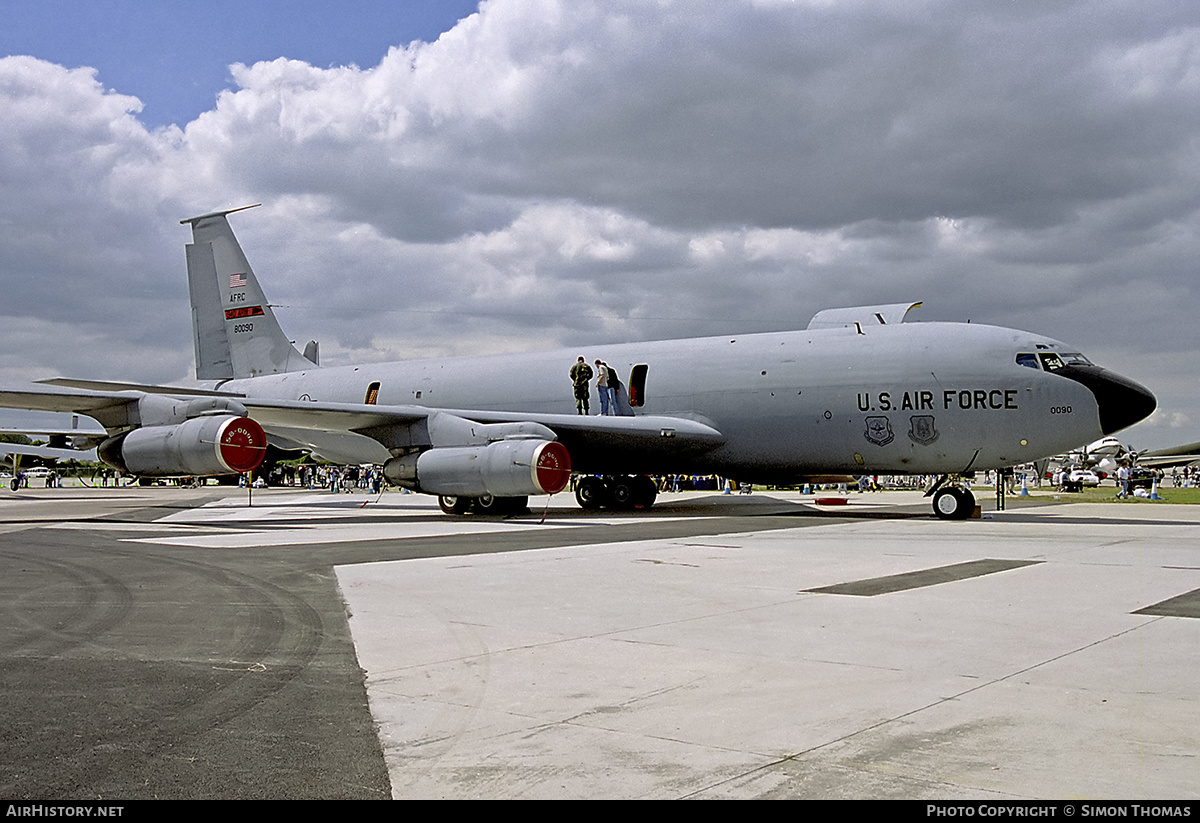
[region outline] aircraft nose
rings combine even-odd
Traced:
[[[1096,366],[1068,366],[1055,372],[1085,385],[1096,396],[1102,432],[1108,435],[1128,427],[1148,417],[1157,407],[1156,398],[1147,388],[1128,378]]]

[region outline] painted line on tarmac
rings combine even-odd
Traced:
[[[1132,614],[1139,615],[1196,618],[1200,618],[1200,589],[1197,589],[1133,612]]]
[[[1044,561],[983,559],[916,571],[867,579],[811,589],[802,590],[806,592],[859,596],[871,596],[915,589],[987,575],[1040,563]]]

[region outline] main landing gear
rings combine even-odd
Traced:
[[[644,475],[632,476],[584,476],[579,478],[575,491],[576,500],[584,510],[598,510],[604,508],[615,510],[643,510],[651,508],[657,496],[657,485],[650,477]],[[439,506],[444,513],[454,515],[477,514],[503,516],[526,513],[528,509],[528,497],[496,497],[489,495],[473,497],[438,495]]]
[[[497,497],[490,495],[485,495],[478,497],[466,497],[446,495],[439,495],[438,500],[439,506],[445,514],[463,515],[472,512],[479,514],[500,516],[526,513],[528,509],[528,496],[510,497]]]
[[[970,490],[963,486],[957,485],[942,485],[948,479],[943,477],[927,492],[926,496],[933,495],[932,505],[935,515],[941,519],[950,520],[961,520],[971,518],[976,508],[976,499]]]
[[[584,510],[597,510],[603,508],[621,510],[648,509],[652,507],[657,495],[657,486],[651,478],[645,475],[635,476],[585,476],[580,478],[576,486],[575,494],[578,503]]]

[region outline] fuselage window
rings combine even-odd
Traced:
[[[1036,354],[1026,353],[1019,353],[1016,357],[1017,364],[1035,369],[1040,369],[1040,367]]]
[[[377,404],[378,395],[381,383],[377,381],[372,383],[368,386],[364,402],[364,404],[371,405]]]

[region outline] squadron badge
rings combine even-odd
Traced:
[[[925,446],[932,445],[939,437],[939,433],[936,428],[934,415],[917,415],[910,417],[910,430],[907,435],[913,442]]]
[[[879,446],[885,446],[893,441],[894,436],[889,419],[885,416],[873,416],[865,418],[866,428],[864,435],[867,440]]]

